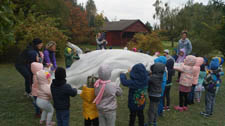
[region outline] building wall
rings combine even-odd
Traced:
[[[108,41],[108,45],[111,46],[120,46],[122,44],[121,41],[121,37],[120,36],[121,32],[117,31],[109,31],[111,32],[106,32],[106,40]]]

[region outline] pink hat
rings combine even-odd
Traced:
[[[135,52],[137,51],[137,48],[135,48],[131,49]]]

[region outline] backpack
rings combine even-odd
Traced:
[[[135,91],[134,92],[133,98],[135,105],[138,105],[136,106],[140,107],[145,104],[147,97],[147,89],[149,88],[145,88],[143,89],[138,89]]]

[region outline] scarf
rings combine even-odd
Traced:
[[[101,84],[102,86],[97,96],[94,100],[93,103],[96,103],[96,105],[99,104],[102,99],[102,95],[103,96],[106,84],[112,82],[110,80],[104,81],[100,79],[98,79],[94,85],[95,88],[100,86]]]

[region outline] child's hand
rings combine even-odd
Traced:
[[[77,94],[79,94],[79,96],[82,92],[82,90],[77,89]]]

